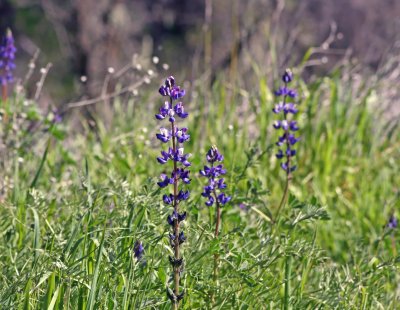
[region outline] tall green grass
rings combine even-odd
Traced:
[[[182,309],[398,309],[399,258],[396,247],[399,233],[385,228],[389,213],[399,207],[398,193],[400,156],[400,131],[398,123],[388,123],[379,111],[374,88],[358,87],[342,78],[341,71],[307,85],[299,82],[302,97],[300,123],[302,139],[298,151],[298,170],[295,174],[289,204],[284,208],[280,224],[273,226],[270,220],[275,213],[283,188],[283,176],[274,157],[276,135],[272,129],[272,88],[263,77],[252,90],[233,87],[221,76],[209,91],[202,89],[201,83],[193,83],[186,103],[191,117],[186,121],[192,136],[187,148],[193,155],[191,198],[186,207],[189,216],[185,229],[189,241],[184,244],[185,270],[183,281],[187,294],[182,305]],[[161,170],[155,160],[160,148],[153,136],[157,130],[154,114],[161,102],[153,89],[142,90],[142,96],[126,101],[115,99],[112,125],[96,118],[96,130],[74,131],[69,119],[54,126],[36,111],[33,118],[27,117],[23,98],[12,98],[9,112],[16,119],[23,115],[18,132],[2,127],[2,137],[8,129],[7,153],[2,164],[2,178],[13,181],[1,198],[0,229],[0,306],[7,309],[170,309],[165,290],[171,274],[167,257],[171,251],[168,245],[166,218],[168,210],[161,202],[159,189],[154,185]],[[223,210],[221,239],[214,240],[211,220],[213,215],[200,198],[202,182],[197,176],[205,150],[215,143],[224,155],[232,203]],[[214,305],[210,304],[209,292],[215,290],[212,278],[212,257],[217,252],[221,259],[220,280]],[[145,261],[137,262],[133,256],[133,244],[140,239],[145,247]],[[28,125],[39,122],[40,130],[31,132]],[[247,211],[238,207],[244,203]]]

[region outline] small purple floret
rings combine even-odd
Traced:
[[[138,261],[141,260],[144,252],[144,248],[142,242],[140,241],[136,241],[134,247],[134,255],[135,257]]]
[[[391,216],[389,218],[387,225],[388,228],[394,229],[398,227],[398,221],[396,217],[395,218],[394,214],[391,214]]]

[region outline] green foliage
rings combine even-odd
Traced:
[[[281,197],[284,179],[274,156],[271,108],[272,94],[263,78],[256,92],[230,91],[221,79],[214,85],[208,101],[201,87],[192,89],[198,95],[188,105],[191,140],[187,147],[193,155],[191,200],[185,207],[189,215],[185,230],[188,240],[183,246],[185,269],[183,281],[187,294],[182,305],[182,309],[398,309],[399,258],[396,247],[400,232],[385,227],[388,215],[399,206],[397,189],[399,183],[400,132],[398,127],[388,127],[375,111],[369,107],[370,91],[356,91],[336,73],[308,86],[301,85],[305,97],[301,106],[301,141],[298,152],[299,169],[295,174],[289,200],[277,224],[272,221]],[[106,125],[98,118],[96,131],[74,131],[68,119],[56,125],[32,103],[18,97],[10,98],[6,107],[10,122],[0,125],[1,135],[6,148],[2,152],[2,189],[0,195],[0,309],[167,309],[171,306],[165,295],[171,271],[167,257],[172,253],[168,245],[167,208],[161,203],[160,192],[155,184],[161,168],[154,161],[159,149],[153,137],[157,127],[153,115],[157,108],[151,95],[144,92],[145,96],[124,102],[116,98],[113,123]],[[232,202],[223,209],[221,239],[213,239],[213,210],[205,207],[200,197],[202,182],[195,173],[201,168],[205,150],[212,144],[217,144],[223,154],[228,172],[229,194],[233,196]],[[140,239],[145,247],[144,260],[137,262],[132,254],[135,241]],[[219,282],[212,281],[213,256],[217,252],[220,258]],[[211,305],[210,294],[215,291],[215,303]]]

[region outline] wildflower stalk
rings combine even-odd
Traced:
[[[278,207],[274,222],[278,221],[280,213],[288,198],[290,183],[293,177],[292,172],[296,169],[296,165],[293,165],[292,158],[296,155],[296,151],[292,147],[299,139],[294,136],[291,132],[298,131],[297,122],[288,118],[288,114],[296,114],[298,111],[295,103],[289,103],[286,101],[290,98],[295,98],[296,94],[294,90],[288,88],[288,84],[292,81],[293,77],[291,72],[288,68],[282,77],[284,84],[285,85],[275,92],[276,96],[283,96],[282,102],[275,105],[273,112],[277,114],[283,111],[283,120],[274,122],[274,128],[279,130],[280,129],[284,129],[284,134],[279,138],[277,143],[278,147],[287,146],[284,153],[280,148],[276,156],[279,159],[286,157],[286,162],[281,163],[281,167],[286,173],[285,187],[283,193],[280,203]]]
[[[167,222],[172,228],[172,232],[169,236],[171,246],[173,250],[173,256],[168,257],[173,269],[173,290],[167,288],[167,296],[172,302],[172,309],[179,309],[179,300],[183,299],[185,291],[180,291],[180,278],[183,271],[183,259],[180,252],[180,246],[186,239],[182,231],[180,231],[180,224],[186,217],[186,212],[179,213],[179,203],[183,200],[187,200],[189,196],[189,191],[178,190],[179,180],[186,184],[190,184],[189,171],[184,169],[192,164],[187,161],[191,154],[184,154],[183,147],[178,146],[191,138],[187,133],[187,128],[177,128],[175,121],[175,117],[185,118],[189,115],[184,110],[182,102],[179,102],[174,105],[173,101],[182,98],[186,92],[175,85],[175,79],[172,77],[167,78],[164,85],[160,87],[159,91],[162,96],[168,96],[170,100],[165,102],[164,106],[160,108],[160,113],[155,115],[158,120],[162,120],[167,117],[172,126],[170,131],[165,128],[160,128],[160,133],[156,135],[161,142],[166,143],[172,140],[172,149],[170,146],[168,151],[162,151],[160,157],[156,158],[160,164],[164,164],[171,160],[173,161],[173,169],[170,177],[165,174],[161,174],[161,181],[157,184],[162,188],[166,187],[169,185],[173,185],[173,194],[166,194],[162,197],[165,204],[172,205],[173,209],[172,214],[168,216]],[[179,161],[184,168],[178,168]]]
[[[215,224],[215,228],[214,237],[216,239],[218,239],[221,219],[221,208],[216,191],[214,187],[213,192],[214,198],[216,202]],[[213,276],[213,280],[217,286],[218,284],[218,269],[219,257],[218,253],[214,253],[214,263]]]
[[[214,238],[217,239],[218,239],[219,235],[219,228],[221,220],[221,208],[219,203],[217,197],[216,191],[214,189],[214,195],[216,202],[216,212],[215,229]],[[218,271],[219,257],[218,253],[215,253],[214,256],[214,263],[213,276],[213,280],[217,286],[218,284]]]
[[[223,168],[222,164],[215,166],[215,162],[223,162],[223,157],[214,145],[207,153],[206,157],[207,161],[211,164],[211,167],[204,166],[204,170],[200,171],[201,176],[208,177],[208,184],[204,188],[202,196],[208,198],[205,204],[210,207],[215,203],[216,204],[215,217],[215,225],[214,238],[216,241],[219,237],[219,233],[221,222],[221,212],[222,206],[231,200],[231,197],[226,195],[221,191],[227,187],[225,183],[223,178],[217,178],[220,176],[226,174],[226,170]],[[216,286],[218,285],[218,276],[219,254],[214,252],[213,280]],[[211,294],[211,301],[214,302],[215,298],[215,290]]]

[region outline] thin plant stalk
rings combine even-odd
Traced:
[[[215,227],[214,238],[217,240],[219,237],[219,232],[221,221],[221,207],[219,202],[218,201],[217,194],[215,190],[213,191],[216,203],[215,223]],[[218,270],[219,258],[219,254],[215,252],[214,257],[214,261],[213,276],[213,280],[216,286],[218,286]],[[212,297],[213,301],[214,299],[214,293]]]
[[[6,123],[8,122],[7,107],[7,101],[8,97],[7,84],[3,84],[2,87],[2,97],[4,112],[4,123]]]
[[[7,102],[8,93],[7,89],[7,85],[5,84],[6,85],[2,85],[2,99],[5,107],[6,100]]]
[[[180,223],[186,219],[186,212],[179,213],[179,203],[183,200],[187,200],[189,196],[189,191],[178,190],[179,180],[181,178],[182,184],[190,184],[189,171],[184,169],[192,164],[187,160],[191,154],[184,154],[183,146],[179,148],[179,144],[182,144],[190,138],[185,127],[178,128],[175,123],[175,117],[185,118],[189,115],[184,110],[183,103],[179,102],[174,105],[173,101],[181,98],[185,95],[185,91],[175,84],[175,79],[171,76],[166,80],[164,85],[160,87],[159,92],[162,96],[168,96],[170,101],[165,101],[164,106],[160,108],[160,113],[155,115],[158,120],[168,119],[171,124],[171,131],[164,128],[160,128],[160,133],[156,135],[159,140],[164,143],[169,143],[172,139],[172,146],[166,151],[161,152],[162,156],[157,158],[159,164],[164,164],[171,160],[173,161],[173,169],[171,177],[164,174],[161,175],[161,181],[157,183],[162,189],[169,185],[173,185],[173,194],[164,194],[163,199],[164,203],[172,206],[173,210],[172,214],[168,216],[167,221],[173,232],[169,234],[170,244],[173,250],[173,255],[169,257],[170,262],[173,270],[173,289],[167,287],[167,295],[172,303],[172,309],[178,309],[180,300],[184,298],[185,290],[179,291],[181,274],[183,270],[183,259],[180,252],[180,246],[186,239],[183,232],[180,229]],[[178,161],[182,164],[184,168],[178,168]]]
[[[208,178],[208,184],[204,188],[202,196],[208,198],[208,200],[205,204],[210,208],[215,203],[216,207],[215,212],[215,223],[214,240],[218,241],[221,222],[221,207],[230,201],[231,197],[222,192],[227,186],[222,176],[226,174],[226,171],[221,164],[215,166],[215,162],[222,162],[224,157],[219,152],[216,146],[212,146],[207,153],[206,158],[211,165],[210,167],[204,165],[204,170],[200,170],[200,175]],[[213,256],[214,264],[212,277],[216,287],[218,286],[219,253],[215,253]],[[211,303],[214,303],[216,291],[215,290],[210,292]]]

